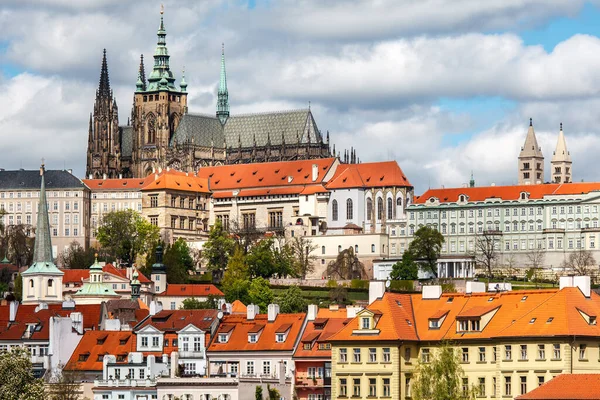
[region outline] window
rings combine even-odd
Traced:
[[[346,219],[348,220],[352,220],[353,218],[353,203],[351,199],[347,199],[346,204]]]
[[[362,328],[363,329],[370,329],[370,318],[361,318]]]
[[[158,195],[151,195],[150,198],[150,206],[151,208],[158,207]]]
[[[248,337],[248,342],[251,343],[256,343],[257,341],[257,335],[255,334],[249,334]]]
[[[342,363],[346,363],[347,361],[347,349],[345,348],[341,348],[339,351],[339,362]]]
[[[463,363],[468,363],[469,361],[469,349],[467,348],[462,348],[462,357],[461,359]]]
[[[485,397],[485,387],[486,389],[485,381],[485,377],[482,377],[478,378],[478,391],[477,395],[480,397]]]
[[[545,381],[545,377],[543,376],[539,376],[537,377],[538,381],[538,386],[541,386]]]
[[[468,392],[469,388],[468,378],[462,378],[462,393],[465,398],[468,396]]]
[[[255,227],[255,220],[256,214],[254,213],[244,213],[242,216],[244,229],[250,229]]]
[[[377,362],[377,355],[376,348],[369,348],[369,362],[373,363],[376,362]]]
[[[377,199],[377,220],[382,220],[384,215],[384,211],[383,209],[384,207],[383,200],[381,197]]]
[[[528,359],[527,350],[527,345],[521,345],[520,348],[520,359],[522,360],[526,360]]]
[[[353,381],[353,397],[360,397],[360,378],[354,378]]]
[[[367,221],[370,221],[372,216],[373,206],[371,197],[367,199],[366,210],[366,217]],[[400,201],[401,203],[401,199],[399,199]],[[413,214],[410,215],[413,216]]]
[[[390,362],[391,360],[390,348],[383,348],[383,362]]]
[[[429,363],[430,361],[430,350],[428,349],[422,349],[421,356],[421,361],[424,363]]]
[[[282,211],[272,211],[270,212],[269,213],[269,222],[270,226],[275,228],[279,228],[283,226],[283,222]]]
[[[586,360],[587,358],[586,353],[587,345],[585,344],[580,344],[579,351],[579,360]]]
[[[333,200],[332,203],[332,219],[333,221],[337,221],[338,219],[338,205],[337,200]]]
[[[559,360],[561,357],[561,351],[560,344],[553,344],[553,359],[555,360]]]
[[[492,395],[495,396],[497,389],[497,381],[496,377],[493,377],[492,380]]]
[[[359,348],[354,348],[353,351],[353,362],[358,363],[362,362],[361,361],[361,349]]]
[[[520,394],[522,395],[527,393],[527,377],[525,376],[521,376],[520,379]]]
[[[263,375],[270,375],[271,373],[271,362],[269,361],[263,361]]]
[[[393,202],[392,198],[388,198],[387,201],[387,219],[389,219],[389,220],[393,219]]]
[[[411,380],[411,376],[407,374],[405,378],[405,385],[406,397],[410,397],[411,391],[411,386],[410,384]]]
[[[152,346],[154,347],[158,347],[159,345],[159,338],[158,336],[154,336],[153,338],[152,336]]]
[[[512,346],[510,345],[505,345],[505,360],[512,360]]]
[[[376,379],[374,378],[369,378],[369,397],[375,397],[377,396],[377,392],[376,387],[377,389]]]
[[[252,376],[255,374],[254,363],[254,361],[247,361],[246,364],[246,374]]]
[[[285,334],[281,333],[277,333],[276,336],[276,341],[277,343],[281,343],[285,342]]]
[[[391,396],[390,385],[390,378],[383,378],[382,381],[383,397],[389,397]]]
[[[545,345],[543,344],[539,344],[538,347],[538,359],[541,360],[545,360]]]
[[[479,362],[485,362],[486,360],[486,351],[485,347],[479,347]]]
[[[505,394],[506,396],[510,396],[512,391],[511,383],[511,377],[507,376],[505,376]]]
[[[411,359],[411,348],[409,347],[405,347],[404,356],[406,364],[407,363],[409,363]]]
[[[340,379],[339,396],[342,397],[347,397],[347,379],[343,378]]]
[[[141,347],[148,347],[148,337],[144,336],[142,336],[141,341]]]
[[[158,216],[151,216],[150,219],[150,223],[154,226],[158,226]]]

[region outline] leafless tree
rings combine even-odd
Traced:
[[[54,370],[52,374],[48,374],[46,389],[46,398],[50,400],[79,400],[83,399],[82,392],[83,392],[81,383],[82,381],[82,377],[79,373],[71,371],[65,371],[62,366],[60,366]]]
[[[473,256],[477,265],[485,269],[489,277],[493,277],[493,268],[499,255],[499,243],[498,236],[493,233],[485,232],[476,236],[474,244]]]
[[[366,278],[366,272],[363,263],[359,261],[358,257],[356,256],[352,247],[350,247],[340,252],[335,260],[330,262],[327,267],[327,274],[332,279],[361,279]]]
[[[545,250],[541,246],[537,246],[527,252],[526,255],[530,267],[536,271],[540,270],[543,267],[545,258]]]
[[[569,254],[569,258],[563,262],[563,268],[570,270],[579,275],[589,275],[591,271],[592,267],[596,266],[596,261],[594,257],[590,251],[581,248],[576,251]]]
[[[296,269],[298,274],[302,279],[306,279],[306,276],[314,271],[314,263],[317,257],[313,253],[317,248],[318,246],[312,244],[311,240],[305,236],[296,236],[291,239],[290,244],[296,265]]]
[[[0,237],[0,245],[4,251],[4,255],[14,261],[17,266],[27,266],[31,264],[33,257],[33,248],[34,244],[33,229],[31,225],[21,224],[9,225],[5,227],[1,236]]]

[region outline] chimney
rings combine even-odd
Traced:
[[[442,289],[441,285],[430,285],[428,286],[423,286],[422,289],[422,299],[438,299],[441,297],[442,293]]]
[[[119,179],[123,179],[123,177],[122,173],[119,173]]]
[[[72,312],[69,316],[72,322],[72,326],[75,331],[77,331],[77,333],[82,335],[84,333],[83,324],[83,316],[81,312]]]
[[[318,175],[319,169],[317,164],[313,164],[312,167],[312,182],[314,182],[318,179]]]
[[[470,281],[466,282],[466,292],[467,294],[476,293],[485,293],[486,291],[486,287],[485,282],[481,282]]]
[[[148,313],[152,316],[155,315],[161,311],[162,311],[163,307],[161,302],[152,301],[150,304],[150,312]]]
[[[254,320],[257,314],[259,314],[259,306],[257,305],[251,304],[247,306],[247,320]]]
[[[14,300],[10,302],[9,307],[9,322],[14,322],[16,319],[17,312],[19,304],[18,301]]]
[[[586,298],[589,298],[591,295],[591,281],[590,276],[577,276],[573,277],[573,285],[581,290],[581,291]]]
[[[89,174],[88,179],[93,179],[93,175],[91,174]]]
[[[318,312],[318,306],[315,304],[309,304],[308,307],[307,315],[306,317],[307,321],[313,321],[316,319]]]
[[[268,322],[272,322],[275,321],[276,318],[279,313],[279,305],[277,304],[269,304],[268,307]]]
[[[107,176],[104,172],[103,176],[103,180],[106,180],[107,178]]]
[[[385,281],[372,281],[370,282],[369,283],[369,304],[373,303],[375,300],[383,298],[383,297],[385,293]]]

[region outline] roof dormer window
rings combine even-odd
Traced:
[[[227,334],[219,334],[218,337],[218,343],[227,343],[228,341],[229,335]]]
[[[285,342],[286,336],[286,334],[282,333],[277,333],[276,336],[276,341],[277,343],[281,343]]]
[[[253,333],[248,335],[248,342],[251,343],[256,343],[257,341],[257,334]]]
[[[481,331],[480,326],[480,319],[462,319],[458,321],[457,331],[460,332],[479,332]]]
[[[371,325],[371,323],[370,318],[366,317],[362,317],[364,318],[361,318],[361,329],[370,329]]]

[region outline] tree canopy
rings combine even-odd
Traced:
[[[217,219],[214,225],[210,230],[208,239],[204,245],[202,251],[202,257],[206,260],[208,270],[212,271],[214,276],[218,281],[222,277],[223,271],[228,264],[229,258],[233,255],[235,247],[235,241],[230,236],[228,232],[224,230],[221,221]]]
[[[403,255],[401,260],[397,262],[392,266],[392,270],[390,276],[391,280],[413,280],[418,279],[418,264],[414,261],[414,257],[410,251],[406,251]]]
[[[116,211],[110,212],[104,215],[98,228],[96,238],[106,252],[111,256],[121,261],[129,263],[134,262],[138,254],[147,253],[151,248],[151,246],[159,241],[159,228],[153,225],[134,210],[128,209],[129,210]]]
[[[335,260],[330,262],[327,267],[327,274],[332,279],[340,279],[344,280],[351,279],[361,279],[367,276],[364,268],[364,264],[359,260],[355,253],[353,248],[351,247],[340,252]]]
[[[34,377],[33,375],[29,352],[24,348],[17,346],[13,346],[7,351],[0,352],[0,398],[4,400],[41,400],[45,398],[43,381]]]
[[[259,241],[251,247],[246,257],[246,263],[248,267],[248,272],[251,277],[261,277],[265,278],[278,277],[295,276],[295,262],[290,246],[284,245],[279,248],[275,246],[275,241],[271,238],[267,238]]]
[[[437,269],[437,260],[440,254],[442,245],[444,242],[444,238],[440,232],[427,226],[423,226],[416,231],[408,250],[416,260],[418,260],[423,269],[432,273],[436,277],[438,276]]]
[[[261,312],[266,312],[269,304],[273,303],[274,297],[273,291],[271,290],[269,282],[265,278],[259,277],[252,280],[248,288],[248,302],[244,304],[254,304],[259,306]]]
[[[69,246],[60,253],[59,257],[59,261],[62,267],[68,269],[87,269],[95,262],[95,249],[91,248],[85,249],[76,241],[72,241]]]
[[[206,301],[202,301],[195,298],[187,298],[182,301],[181,309],[189,310],[200,309],[217,309],[218,301],[217,297],[213,295],[209,295]]]
[[[302,290],[296,285],[292,285],[282,292],[277,298],[277,304],[279,304],[281,313],[295,313],[306,312],[308,305],[302,294]]]

